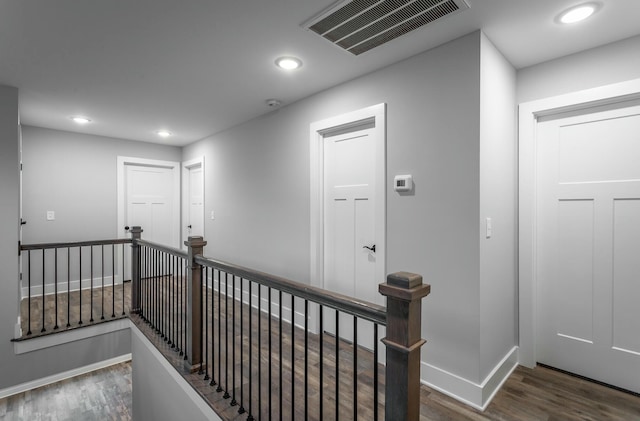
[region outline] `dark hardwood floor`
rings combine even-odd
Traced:
[[[507,381],[486,410],[480,412],[426,386],[421,387],[421,421],[459,420],[486,421],[491,420],[534,421],[585,420],[640,421],[640,397],[543,367],[532,369],[518,367]],[[95,373],[108,380],[95,380],[94,373],[0,400],[0,419],[15,420],[48,419],[56,420],[113,419],[130,419],[131,409],[130,364],[121,364]],[[228,353],[213,348],[214,336],[209,334],[207,351],[209,359],[207,373],[218,382],[227,383],[230,396],[226,399],[223,392],[217,392],[217,385],[211,386],[211,379],[204,380],[204,374],[184,372],[182,357],[145,322],[135,315],[130,318],[160,350],[164,355],[225,420],[247,420],[247,414],[238,414],[239,406],[228,405],[234,396],[248,409],[249,404],[256,419],[268,419],[269,384],[264,374],[261,381],[256,381],[257,357],[257,340],[253,341],[253,379],[249,380],[246,365],[249,346],[246,338],[237,340],[236,345],[243,343],[245,354],[236,349],[236,369],[239,374],[241,360],[245,363],[244,375],[238,379],[234,390],[227,374],[233,370],[233,351],[228,351],[229,359],[225,371],[211,372],[212,357],[226,359]],[[270,355],[263,342],[259,359],[264,369],[271,366],[273,373],[273,390],[279,390],[279,338],[283,338],[283,420],[293,419],[303,419],[305,390],[301,380],[304,371],[302,331],[295,330],[293,373],[291,363],[287,359],[291,353],[290,326],[285,322],[281,334],[276,319],[272,319],[272,332],[267,331],[267,317],[263,315],[261,329],[265,337],[271,336],[274,346]],[[358,420],[372,420],[372,380],[373,360],[366,349],[358,349],[358,378],[364,381],[358,385]],[[340,419],[353,420],[352,399],[347,392],[354,388],[349,379],[353,377],[349,362],[353,353],[351,344],[340,342],[339,346],[341,359],[340,372],[341,380]],[[325,355],[324,362],[327,373],[323,385],[323,420],[335,420],[335,402],[332,397],[331,374],[335,367],[335,356]],[[315,374],[307,391],[308,403],[313,409],[311,419],[319,419],[319,380]],[[319,358],[317,352],[319,343],[317,337],[311,337],[309,362],[311,377],[317,372]],[[277,394],[272,397],[271,414],[274,419],[279,419],[280,402]],[[324,340],[325,350],[335,349],[335,338],[326,334]],[[379,419],[383,419],[384,398],[381,387]],[[83,297],[83,319],[91,313],[85,307],[87,300]],[[212,313],[210,308],[209,317],[214,324],[218,322],[217,313]],[[222,303],[222,322],[226,323],[224,297]],[[244,316],[245,330],[248,325],[248,313],[245,306]],[[380,382],[384,382],[384,370],[379,366]],[[78,396],[87,396],[85,404],[78,402]],[[217,294],[209,293],[209,299],[217,300]],[[170,324],[177,334],[181,333],[179,327]],[[295,402],[291,402],[291,389],[295,396]],[[252,324],[258,323],[255,311]],[[249,383],[253,398],[248,398]],[[236,312],[240,315],[240,305],[236,305]]]
[[[59,293],[57,297],[53,294],[48,294],[43,297],[39,296],[31,297],[29,309],[29,298],[22,298],[20,306],[22,338],[34,337],[103,322],[128,316],[131,300],[131,281],[123,284],[115,285],[114,289],[110,284],[103,287],[96,282],[96,286],[93,290],[87,289]]]
[[[106,368],[8,397],[0,400],[0,419],[8,421],[77,421],[132,420],[131,364],[127,362],[114,365]]]

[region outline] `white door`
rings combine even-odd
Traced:
[[[204,237],[204,175],[203,158],[183,163],[183,240],[185,240],[190,236],[200,236]]]
[[[127,238],[131,235],[125,231],[125,227],[141,226],[143,230],[141,238],[175,248],[179,248],[180,226],[180,166],[179,162],[152,160],[129,157],[118,157],[117,162],[117,231],[120,238]],[[125,251],[125,279],[130,279],[130,253]],[[117,262],[116,267],[121,267],[121,263]]]
[[[370,128],[366,128],[332,136],[328,135],[324,137],[324,279],[325,289],[376,303],[378,291],[376,275],[376,265],[375,206],[376,150],[375,132]],[[340,336],[348,340],[353,340],[353,317],[340,315]],[[327,312],[325,330],[335,333],[335,315],[331,312]],[[365,323],[358,331],[359,342],[363,342],[370,329]]]
[[[174,200],[172,188],[172,169],[164,167],[153,167],[133,165],[127,165],[125,176],[126,199],[125,224],[129,226],[142,226],[144,239],[165,245],[176,247],[178,240],[172,227],[172,221],[179,215],[174,215]]]
[[[551,118],[538,124],[537,179],[537,258],[538,300],[537,361],[635,392],[640,392],[640,106],[621,109],[601,111],[562,118]]]

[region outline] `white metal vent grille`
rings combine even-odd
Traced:
[[[355,55],[359,55],[438,19],[469,7],[465,0],[352,0],[346,2],[342,2],[303,25],[308,29],[320,35],[331,42]]]

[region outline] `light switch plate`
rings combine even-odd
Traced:
[[[46,214],[46,219],[47,221],[51,221],[55,220],[55,212],[53,211],[47,211]]]

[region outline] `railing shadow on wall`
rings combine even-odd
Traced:
[[[181,372],[199,374],[201,395],[219,394],[227,407],[249,420],[264,419],[367,419],[414,420],[419,419],[421,324],[421,301],[431,290],[419,275],[403,272],[388,275],[387,282],[379,285],[379,292],[388,299],[385,307],[272,275],[205,257],[202,250],[206,243],[202,237],[188,237],[186,251],[143,240],[141,227],[132,227],[130,239],[20,246],[22,251],[27,251],[27,269],[38,250],[42,250],[41,262],[35,271],[43,276],[36,282],[45,293],[40,297],[31,291],[31,280],[26,281],[28,301],[40,300],[43,310],[47,307],[45,297],[54,296],[58,326],[58,299],[66,294],[67,317],[61,323],[69,324],[74,305],[78,305],[78,327],[82,324],[83,308],[92,322],[113,319],[128,313],[135,324],[146,326],[146,330],[182,361]],[[118,281],[118,273],[125,274],[125,264],[130,264],[131,282]],[[66,291],[58,291],[60,268],[67,277]],[[48,291],[47,276],[55,276],[54,292]],[[71,288],[74,271],[78,273],[78,292]],[[112,287],[111,306],[105,304],[105,291]],[[75,270],[72,250],[76,250],[78,265]],[[83,272],[88,270],[89,282],[82,282]],[[125,244],[131,244],[130,253],[125,256]],[[54,255],[48,264],[45,250]]]

